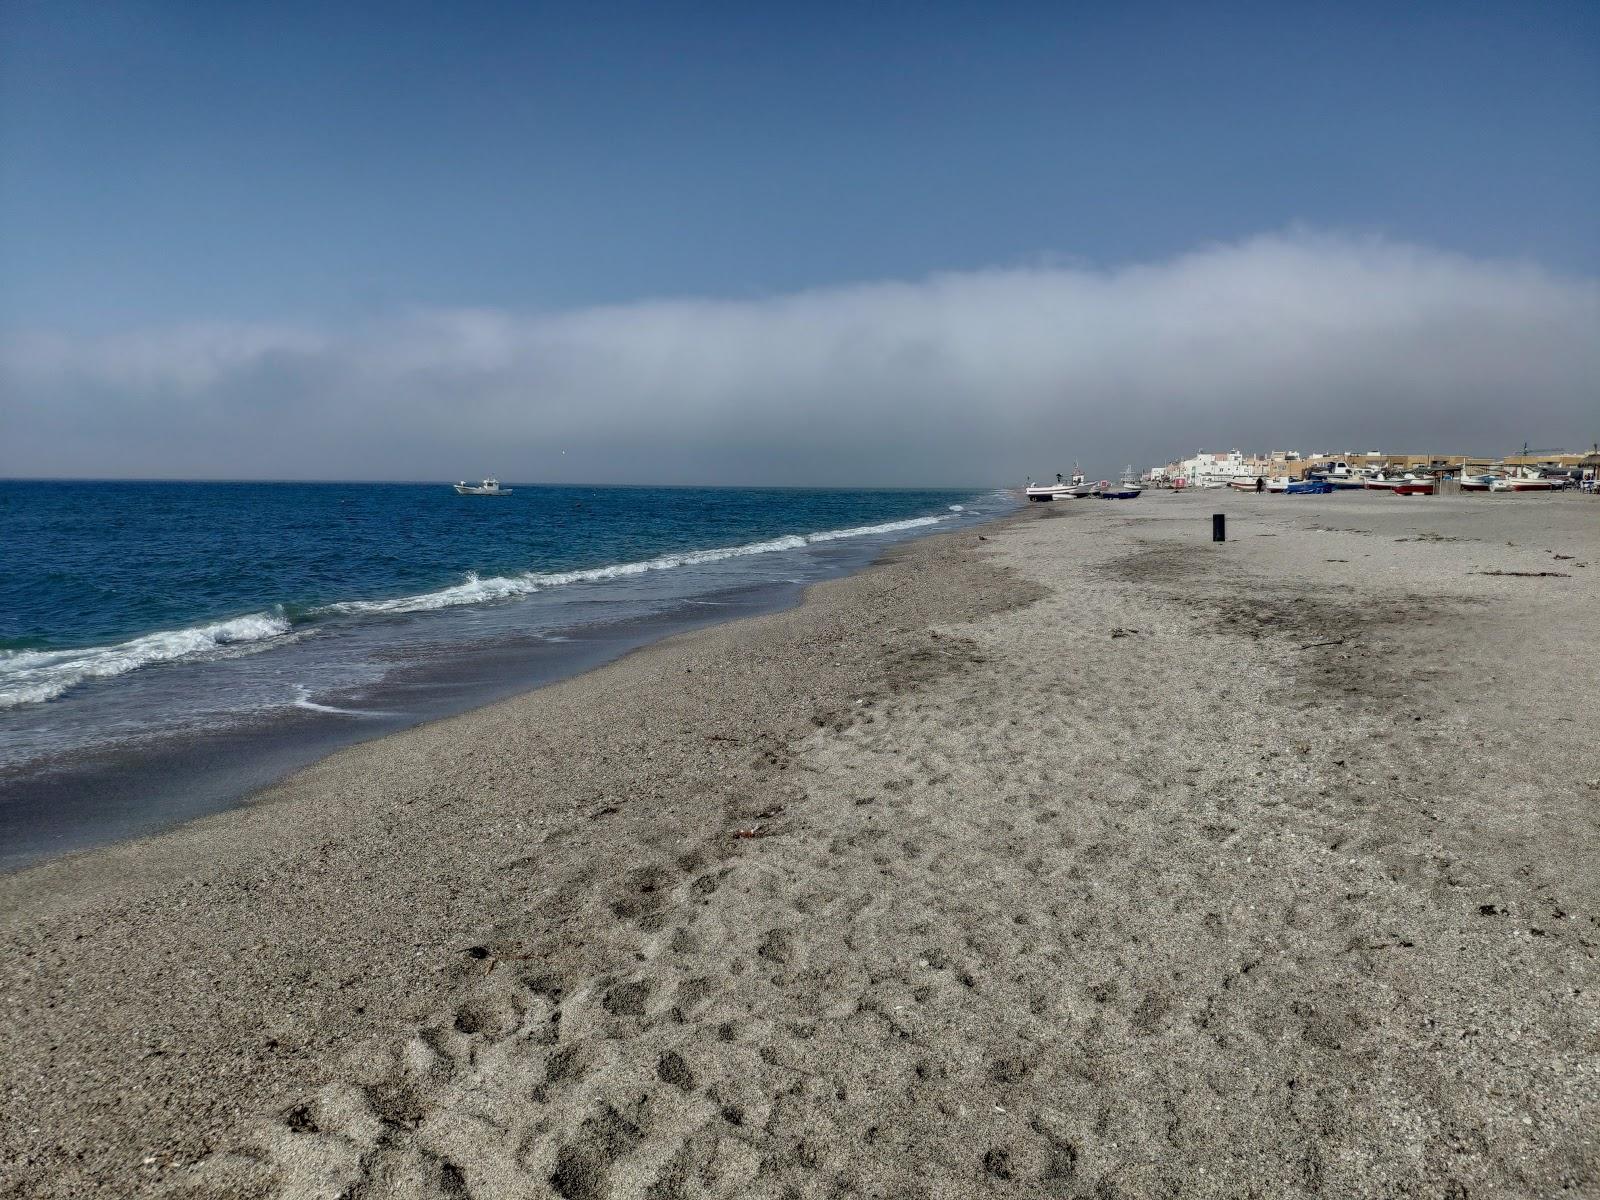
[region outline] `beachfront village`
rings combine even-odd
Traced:
[[[1539,484],[1539,489],[1572,487],[1593,494],[1600,471],[1600,443],[1586,450],[1529,450],[1498,457],[1465,454],[1401,453],[1378,451],[1317,451],[1273,450],[1263,454],[1248,454],[1235,449],[1224,452],[1199,451],[1190,457],[1151,467],[1140,479],[1149,486],[1179,488],[1196,487],[1253,486],[1257,480],[1284,482],[1312,477],[1346,479],[1356,484],[1406,477],[1423,477],[1469,490],[1522,490],[1518,484]]]

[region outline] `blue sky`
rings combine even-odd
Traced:
[[[1571,4],[1259,5],[965,5],[93,4],[25,1],[4,6],[0,80],[0,322],[97,330],[184,319],[351,319],[418,305],[559,308],[677,294],[738,296],[1046,259],[1116,266],[1294,225],[1378,233],[1478,255],[1528,257],[1560,271],[1594,273],[1600,260],[1600,6]]]
[[[492,468],[510,481],[915,484],[1006,482],[1080,461],[1099,474],[1205,448],[1394,448],[1481,453],[1600,440],[1600,4],[652,5],[9,2],[0,6],[0,475],[454,478]]]

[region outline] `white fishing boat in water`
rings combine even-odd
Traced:
[[[491,478],[486,478],[476,485],[461,481],[454,485],[455,492],[459,495],[486,496],[502,496],[512,494],[514,489],[501,487],[497,479]]]

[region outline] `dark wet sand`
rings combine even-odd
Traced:
[[[1575,497],[1334,497],[1149,496],[1131,504],[1052,504],[995,527],[914,542],[873,571],[815,588],[802,608],[684,636],[553,688],[337,753],[233,813],[2,879],[5,1096],[0,1171],[9,1195],[230,1196],[1511,1196],[1591,1193],[1600,1185],[1599,720],[1573,679],[1600,659],[1600,505]],[[1230,543],[1209,543],[1210,509],[1230,511]]]
[[[0,770],[0,871],[9,871],[53,857],[160,832],[234,807],[293,772],[346,747],[467,711],[593,670],[663,638],[740,617],[778,611],[798,603],[804,590],[790,583],[711,592],[691,606],[648,617],[575,628],[556,642],[540,637],[453,647],[449,656],[395,670],[351,700],[356,713],[292,709],[271,711],[237,725],[206,731],[185,731],[132,747],[87,752],[63,759]]]

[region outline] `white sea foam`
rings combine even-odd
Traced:
[[[788,536],[736,546],[682,552],[639,561],[573,571],[545,573],[532,572],[511,576],[480,577],[473,572],[462,583],[432,592],[388,599],[337,602],[316,610],[320,614],[406,614],[510,598],[577,583],[601,582],[659,571],[781,551],[800,549],[812,544],[901,531],[936,524],[946,518],[927,516],[880,524]]]
[[[326,705],[310,699],[310,688],[297,684],[293,686],[297,696],[293,702],[294,707],[310,711],[331,714],[378,718],[396,716],[394,712],[375,710],[353,709]]]
[[[0,651],[0,710],[54,700],[86,680],[121,675],[150,665],[247,652],[253,643],[263,643],[291,634],[290,621],[280,612],[264,612],[204,625],[149,634],[119,644],[58,651]],[[484,577],[472,573],[461,583],[432,592],[389,599],[342,601],[313,610],[311,616],[406,614],[507,599],[562,586],[631,577],[659,571],[794,549],[838,540],[897,532],[937,524],[946,517],[928,516],[878,524],[788,536],[736,546],[688,551],[645,560],[573,571]],[[297,703],[304,708],[327,709],[303,695]]]
[[[0,651],[0,710],[55,699],[87,679],[118,676],[148,665],[201,657],[225,649],[280,637],[290,632],[290,623],[280,614],[264,612],[185,629],[157,632],[114,645],[54,651]]]

